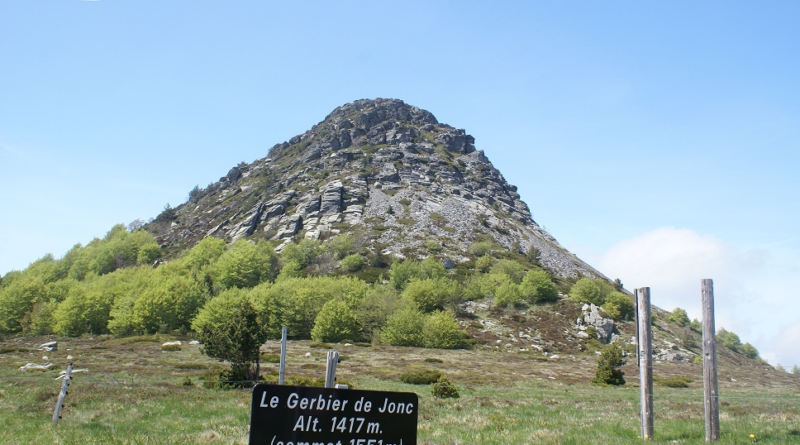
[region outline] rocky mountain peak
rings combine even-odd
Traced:
[[[217,182],[193,191],[188,202],[174,209],[167,225],[162,217],[148,225],[166,247],[178,250],[192,245],[206,236],[216,236],[231,242],[239,238],[275,240],[279,251],[287,244],[304,238],[323,240],[340,233],[354,233],[373,254],[402,258],[435,256],[450,266],[471,259],[469,247],[482,241],[513,252],[535,256],[542,266],[561,277],[603,276],[562,247],[533,220],[528,206],[481,150],[476,150],[474,138],[463,130],[439,123],[432,113],[394,99],[356,100],[337,108],[322,121],[304,133],[272,147],[265,158],[235,167]]]

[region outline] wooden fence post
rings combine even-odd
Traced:
[[[637,351],[640,379],[640,396],[641,438],[645,440],[652,440],[654,432],[653,421],[653,393],[651,320],[650,287],[643,287],[635,291],[637,315]]]
[[[327,364],[326,371],[325,388],[333,388],[335,384],[335,377],[337,365],[339,361],[339,353],[335,351],[329,351],[327,354]]]
[[[53,416],[53,421],[56,426],[61,417],[61,411],[63,407],[64,401],[67,394],[67,390],[70,383],[72,370],[73,370],[73,364],[69,363],[63,380],[61,389]]]
[[[702,304],[703,371],[705,422],[705,438],[706,442],[719,440],[720,436],[719,421],[718,387],[717,374],[717,364],[715,334],[713,279],[703,279],[701,284]]]
[[[279,372],[279,385],[284,385],[285,381],[285,376],[286,354],[288,331],[288,327],[284,326],[282,327],[281,350]]]

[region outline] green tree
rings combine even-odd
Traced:
[[[230,249],[221,255],[215,264],[215,274],[216,282],[225,289],[233,287],[248,288],[253,287],[262,282],[274,280],[277,266],[277,258],[271,246],[262,239],[256,244],[240,239],[233,243]]]
[[[383,342],[394,346],[413,346],[418,347],[423,345],[423,336],[422,331],[425,323],[425,319],[424,315],[414,308],[409,308],[397,312],[388,318],[387,322],[380,335]]]
[[[515,284],[509,277],[509,281],[502,284],[495,290],[495,296],[494,301],[496,305],[502,307],[518,305],[522,302],[523,295],[519,285]]]
[[[738,335],[732,332],[728,331],[724,328],[717,331],[715,336],[716,342],[720,344],[733,351],[738,351],[741,345],[741,341]]]
[[[487,254],[480,257],[476,260],[475,265],[476,270],[480,272],[488,272],[494,264],[495,261],[494,258]]]
[[[230,379],[234,381],[253,382],[257,381],[259,376],[259,348],[268,338],[267,330],[259,323],[257,313],[252,304],[246,298],[234,310],[232,314],[219,325],[215,326],[210,325],[205,329],[198,332],[198,339],[203,345],[201,351],[208,356],[223,361],[229,362],[231,366]]]
[[[312,339],[323,342],[339,342],[346,339],[351,339],[358,338],[359,334],[359,327],[355,315],[349,306],[344,302],[337,299],[327,301],[320,311],[315,321],[315,325],[311,332]]]
[[[409,282],[401,295],[415,303],[419,310],[426,313],[439,309],[443,309],[447,303],[452,302],[458,289],[455,283],[446,278],[437,278],[433,279],[414,279]]]
[[[423,345],[428,348],[453,349],[457,348],[463,344],[465,334],[455,317],[451,312],[443,311],[438,311],[431,314],[425,319],[423,327]]]
[[[529,271],[525,276],[522,281],[520,289],[524,299],[531,303],[538,303],[549,302],[558,300],[558,291],[555,285],[552,281],[548,273],[542,270],[536,270],[534,271]]]
[[[747,357],[752,359],[756,359],[759,357],[759,353],[757,349],[752,345],[748,343],[744,343],[740,348],[740,352]]]
[[[633,301],[631,297],[621,292],[613,291],[605,298],[605,302],[603,308],[608,315],[613,319],[619,321],[632,320],[634,316],[634,310]]]
[[[340,234],[327,241],[327,247],[334,255],[335,259],[341,260],[355,252],[356,239],[353,235],[347,234]]]
[[[23,329],[21,323],[25,314],[29,312],[37,302],[46,299],[46,285],[40,277],[26,274],[23,274],[6,285],[0,291],[0,333],[14,333],[19,332]]]
[[[378,286],[370,289],[367,294],[363,302],[357,306],[356,313],[357,320],[365,335],[371,335],[376,331],[380,330],[385,325],[387,320],[392,314],[405,307],[409,304],[405,300],[401,299],[393,287],[389,286]]]
[[[362,256],[358,254],[352,254],[342,259],[342,267],[348,272],[356,272],[360,270],[363,266],[364,260]]]
[[[597,365],[596,374],[591,383],[602,385],[625,385],[624,374],[619,368],[625,364],[625,360],[623,356],[622,349],[618,343],[612,343],[605,346],[601,349],[601,354]]]
[[[501,259],[491,267],[491,273],[498,274],[505,274],[516,284],[520,284],[525,274],[524,269],[517,262],[505,259]]]
[[[613,287],[602,280],[596,279],[595,280],[584,277],[577,281],[572,287],[569,292],[570,299],[580,303],[591,303],[600,306],[605,302],[605,298],[613,291]]]
[[[322,247],[319,241],[307,239],[303,239],[298,243],[290,243],[281,250],[281,260],[285,263],[294,262],[298,264],[301,269],[305,269],[315,262],[315,261],[323,251]]]
[[[682,327],[688,325],[690,322],[687,312],[683,309],[677,307],[669,314],[669,320],[677,325]]]

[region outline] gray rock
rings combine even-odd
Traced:
[[[38,349],[44,351],[53,352],[58,350],[58,342],[56,341],[51,341],[53,342],[48,342],[41,345]]]
[[[445,258],[440,261],[442,265],[445,269],[450,270],[454,269],[456,267],[456,263],[451,259],[449,258]]]

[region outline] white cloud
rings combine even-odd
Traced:
[[[620,278],[628,289],[650,287],[653,304],[667,310],[682,306],[693,319],[701,317],[700,288],[702,278],[714,279],[716,328],[724,327],[739,334],[743,341],[755,345],[763,357],[772,363],[791,364],[800,363],[800,324],[796,321],[800,312],[800,300],[794,295],[800,288],[800,277],[796,272],[800,266],[800,260],[794,252],[777,246],[743,249],[727,245],[713,237],[701,235],[689,229],[663,227],[618,243],[602,255],[599,262],[600,270],[608,276]]]

